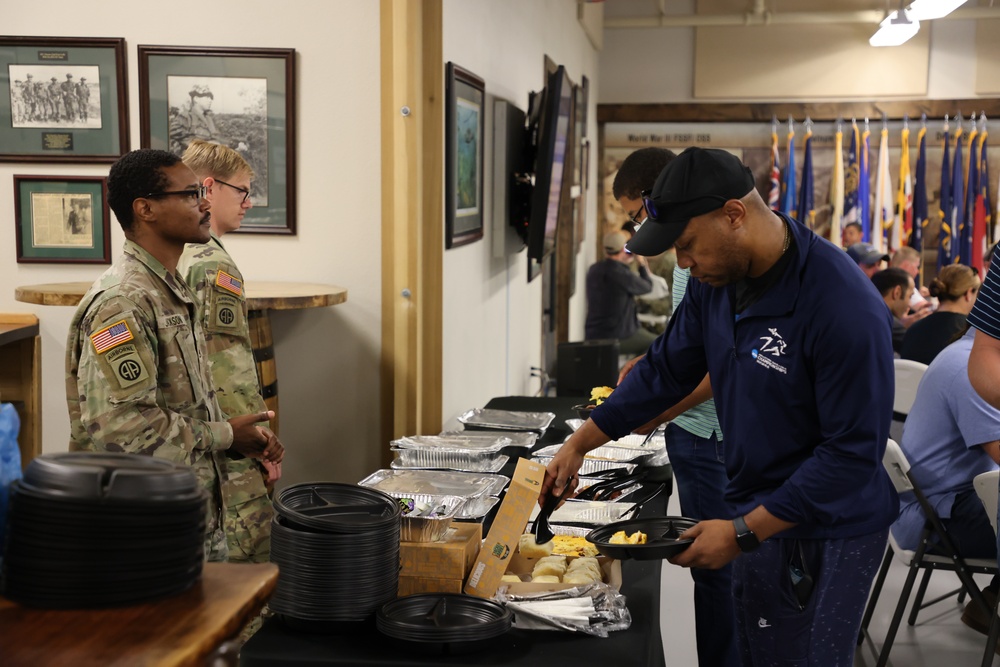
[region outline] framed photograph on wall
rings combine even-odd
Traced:
[[[295,162],[295,49],[208,47],[182,47],[138,45],[141,147],[163,149],[181,156],[191,141],[198,139],[225,144],[238,152],[249,162],[255,173],[251,186],[252,206],[244,218],[240,232],[279,234],[296,234]]]
[[[106,177],[14,175],[16,251],[17,263],[57,263],[110,264],[110,218],[106,195]]]
[[[129,150],[126,63],[124,38],[33,37],[0,36],[0,162],[112,162]]]
[[[480,240],[484,236],[483,167],[485,90],[484,80],[449,61],[446,70],[446,249]]]

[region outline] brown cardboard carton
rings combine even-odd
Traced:
[[[510,560],[506,574],[513,574],[519,576],[524,580],[520,583],[503,584],[509,586],[509,592],[521,594],[554,591],[573,588],[576,584],[554,583],[530,583],[530,576],[533,569],[538,560],[526,558],[517,552]],[[622,581],[621,576],[621,565],[619,560],[598,556],[598,561],[601,567],[603,582],[607,584],[616,590],[620,590]]]
[[[467,576],[480,549],[482,533],[482,526],[478,523],[453,522],[441,541],[433,542],[400,542],[401,577],[413,577],[462,580]],[[453,592],[461,592],[461,585],[458,590]]]
[[[494,521],[470,574],[464,590],[468,594],[489,598],[493,596],[523,533],[533,507],[537,502],[545,470],[544,465],[525,459],[520,459]]]
[[[422,577],[400,576],[397,595],[400,597],[423,593],[462,593],[464,582],[462,578],[455,579]]]

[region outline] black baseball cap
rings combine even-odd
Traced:
[[[753,174],[737,157],[725,150],[690,147],[671,161],[658,176],[652,190],[642,200],[649,218],[626,245],[632,253],[649,256],[657,255],[670,248],[683,232],[691,218],[706,214],[722,207],[726,201],[745,197],[755,186]]]

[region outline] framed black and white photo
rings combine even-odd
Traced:
[[[142,147],[164,149],[181,156],[194,138],[227,145],[241,154],[254,170],[251,192],[253,206],[247,213],[238,232],[294,234],[296,229],[295,180],[295,49],[208,48],[139,45],[140,133]]]
[[[0,161],[19,162],[112,162],[129,150],[124,39],[118,38],[19,37],[0,36]]]
[[[109,264],[111,260],[110,245],[110,220],[106,194],[106,178],[97,177],[14,175],[16,253],[18,263],[74,263]]]
[[[483,237],[483,170],[485,87],[483,80],[449,61],[446,70],[446,249],[476,241]]]

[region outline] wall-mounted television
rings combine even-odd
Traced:
[[[559,211],[564,181],[564,170],[572,108],[572,89],[564,67],[560,66],[548,76],[547,85],[542,93],[532,93],[529,103],[527,142],[525,153],[525,168],[533,171],[533,185],[529,193],[523,190],[519,193],[530,198],[530,213],[525,217],[518,219],[512,217],[511,221],[527,245],[529,264],[539,263],[554,250]]]

